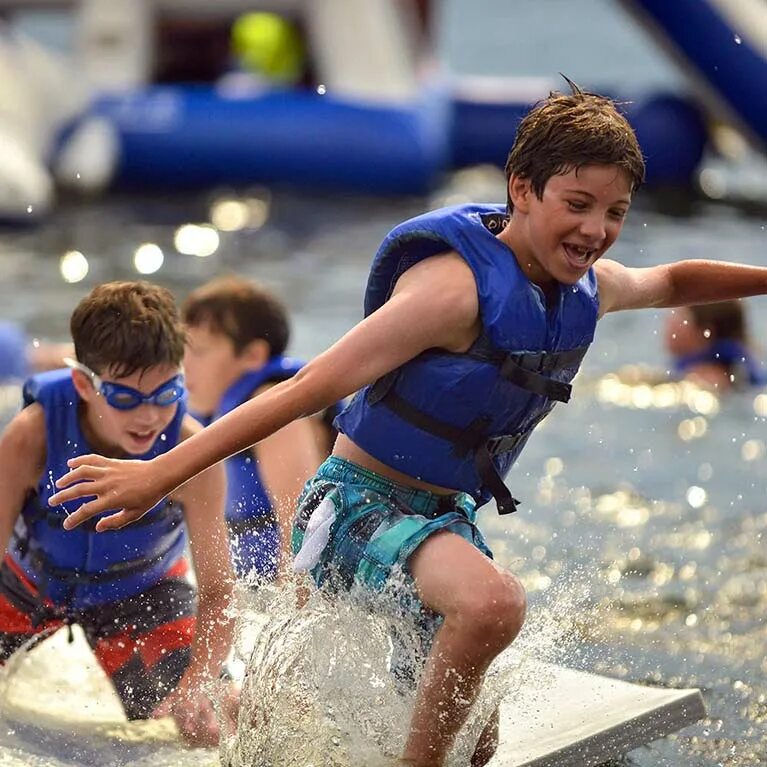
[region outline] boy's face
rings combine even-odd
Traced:
[[[667,351],[673,356],[677,357],[698,352],[705,348],[710,342],[706,337],[703,330],[697,324],[691,311],[686,307],[680,307],[667,312],[664,333],[664,340]]]
[[[172,421],[177,411],[178,401],[166,406],[143,403],[131,409],[123,410],[114,407],[107,402],[105,397],[95,389],[92,381],[82,372],[73,370],[73,379],[79,395],[86,404],[85,415],[85,432],[94,449],[110,454],[140,455],[147,452]],[[104,383],[113,383],[132,388],[144,395],[149,395],[179,374],[181,369],[172,365],[157,365],[142,371],[138,371],[129,376],[115,377],[108,368],[99,376]]]
[[[184,364],[185,379],[188,392],[190,410],[200,415],[209,416],[217,410],[222,397],[226,390],[249,369],[254,366],[249,365],[246,356],[236,354],[233,342],[229,336],[211,329],[208,323],[187,327],[187,344],[185,349]]]
[[[587,165],[560,175],[553,176],[547,181],[540,201],[531,189],[525,189],[526,180],[517,180],[521,201],[514,200],[515,212],[519,209],[526,214],[525,243],[527,252],[517,253],[524,271],[533,282],[542,285],[555,281],[566,284],[575,284],[618,238],[631,202],[631,185],[626,172],[614,165]],[[512,194],[516,182],[512,179]]]

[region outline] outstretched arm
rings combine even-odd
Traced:
[[[600,300],[600,315],[621,310],[653,307],[663,308],[721,301],[767,293],[767,268],[707,260],[687,260],[646,268],[630,268],[608,259],[602,259],[595,266],[598,280]]]
[[[61,490],[51,501],[57,503],[90,495],[97,496],[66,519],[67,530],[103,511],[116,508],[122,510],[98,521],[97,530],[115,529],[137,519],[163,497],[204,469],[264,439],[300,416],[312,414],[345,397],[431,347],[464,352],[479,333],[478,306],[475,281],[469,267],[458,255],[449,253],[427,259],[408,270],[398,282],[392,298],[294,376],[241,405],[193,437],[151,461],[117,461],[96,456],[83,456],[70,462],[71,471],[56,483]]]

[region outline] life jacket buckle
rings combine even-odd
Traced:
[[[524,437],[528,434],[526,432],[503,435],[487,439],[486,446],[490,456],[496,456],[513,451]]]

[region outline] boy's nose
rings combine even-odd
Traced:
[[[581,234],[588,239],[592,247],[601,245],[606,237],[606,229],[604,216],[595,212],[595,214],[582,218],[581,225]]]
[[[149,403],[141,403],[134,411],[137,425],[143,426],[149,428],[153,427],[156,423],[162,419],[162,414],[168,411],[161,406]]]

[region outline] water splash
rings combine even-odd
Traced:
[[[372,610],[369,598],[360,593],[331,599],[313,588],[302,605],[296,587],[277,588],[266,586],[252,600],[250,621],[242,619],[243,609],[239,607],[238,648],[241,653],[249,643],[252,647],[243,684],[237,724],[221,741],[221,763],[227,767],[285,767],[298,764],[316,767],[335,767],[393,765],[403,749],[415,696],[415,683],[424,662],[426,642],[415,620],[387,608]],[[574,608],[586,598],[585,579],[572,572],[536,599],[536,610],[512,649],[504,653],[491,665],[481,692],[453,749],[447,765],[458,767],[468,764],[479,736],[496,708],[524,685],[541,685],[540,664],[527,662],[562,659],[570,642],[576,641],[584,630],[575,617],[584,611]],[[385,595],[376,605],[388,604]]]

